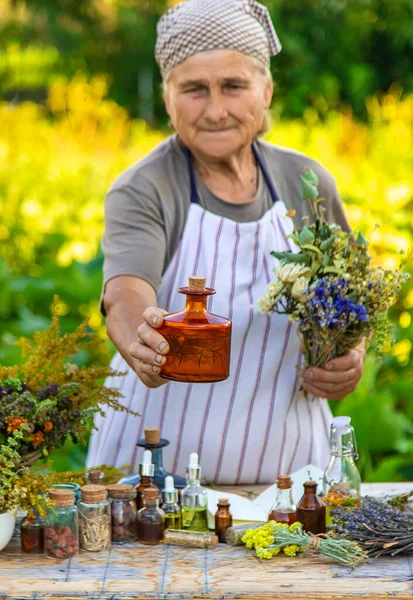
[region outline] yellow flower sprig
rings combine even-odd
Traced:
[[[255,529],[247,530],[242,539],[248,549],[254,549],[257,557],[263,559],[269,559],[278,555],[282,550],[285,555],[293,557],[299,552],[313,551],[322,554],[335,562],[355,567],[367,556],[356,543],[344,539],[332,538],[327,535],[317,536],[304,532],[301,523],[296,522],[289,526],[275,521],[271,521],[266,524]]]

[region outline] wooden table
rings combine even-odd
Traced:
[[[354,570],[329,563],[316,556],[290,558],[281,556],[269,561],[261,561],[243,547],[231,548],[224,544],[212,549],[189,549],[173,546],[146,547],[138,544],[115,546],[108,552],[96,553],[83,553],[68,561],[60,562],[40,556],[21,555],[18,540],[13,540],[0,555],[0,600],[18,598],[22,600],[82,599],[89,600],[101,599],[120,600],[156,598],[161,599],[209,598],[222,599],[301,599],[354,598],[375,599],[384,598],[413,599],[413,556],[371,560]]]

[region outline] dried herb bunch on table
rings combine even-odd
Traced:
[[[413,552],[413,509],[405,508],[402,503],[377,499],[366,496],[360,499],[360,506],[349,509],[342,506],[332,509],[330,513],[332,518],[332,532],[337,535],[356,542],[372,557],[378,557],[384,555],[394,555]]]
[[[33,340],[23,339],[18,343],[22,346],[24,362],[20,365],[10,367],[0,366],[0,443],[7,445],[10,437],[15,431],[23,433],[17,439],[15,449],[21,457],[22,464],[30,465],[42,456],[48,456],[54,449],[62,447],[69,435],[73,442],[83,441],[91,426],[91,417],[98,412],[104,414],[104,406],[136,414],[124,407],[120,402],[121,394],[117,389],[103,386],[102,382],[105,378],[123,375],[108,367],[78,366],[72,362],[81,349],[103,343],[98,336],[88,332],[87,322],[83,323],[72,333],[61,334],[56,301],[54,305],[52,322],[49,328],[44,331],[35,333]]]

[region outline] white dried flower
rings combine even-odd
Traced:
[[[308,282],[306,278],[302,276],[295,281],[292,287],[291,293],[293,298],[298,299],[300,299],[305,293],[308,287]]]
[[[257,303],[257,307],[260,313],[263,314],[271,314],[273,311],[274,304],[274,300],[271,298],[267,292],[263,297],[259,299]]]
[[[274,271],[278,279],[285,283],[291,283],[295,282],[297,278],[302,276],[306,274],[310,271],[309,267],[301,265],[297,263],[289,263],[285,264],[280,264]]]

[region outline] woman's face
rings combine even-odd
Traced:
[[[273,89],[272,82],[267,80],[252,58],[236,51],[228,50],[215,50],[197,54],[189,58],[172,70],[165,87],[164,98],[167,111],[173,126],[184,144],[192,150],[212,159],[220,160],[238,152],[242,147],[249,146],[261,128],[265,111],[270,105]]]

